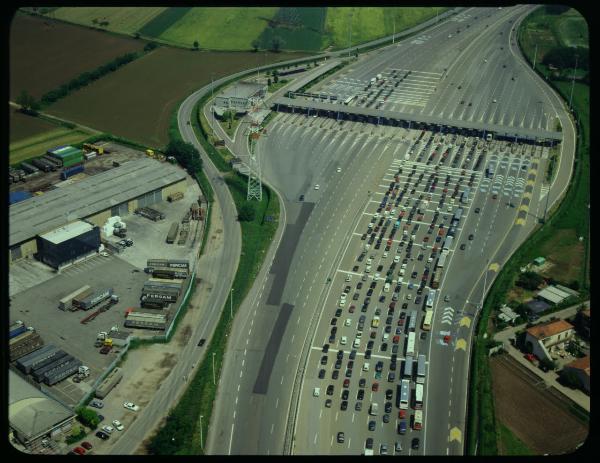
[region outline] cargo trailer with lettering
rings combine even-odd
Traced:
[[[30,374],[33,369],[38,367],[48,360],[59,355],[62,351],[53,345],[46,345],[37,350],[18,359],[16,363],[17,368],[26,374]]]
[[[95,395],[97,398],[104,399],[108,394],[121,380],[123,376],[121,368],[116,368],[111,372],[110,372],[106,378],[102,382],[95,391]]]

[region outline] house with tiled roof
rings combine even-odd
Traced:
[[[589,393],[590,391],[590,355],[584,357],[576,359],[563,367],[563,371],[571,371],[580,379],[583,389]]]
[[[565,344],[573,338],[575,333],[574,326],[564,320],[555,320],[531,327],[526,330],[525,345],[531,345],[531,352],[541,360],[546,359],[552,361],[553,357],[551,354],[557,351],[564,350]]]

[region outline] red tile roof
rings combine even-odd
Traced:
[[[532,336],[536,338],[541,340],[573,328],[574,326],[564,320],[557,320],[535,326],[527,329],[527,332]]]
[[[589,355],[584,357],[576,359],[565,366],[566,367],[582,370],[589,376],[590,374],[590,357]]]

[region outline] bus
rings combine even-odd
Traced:
[[[412,331],[408,333],[407,341],[407,345],[405,354],[406,356],[410,356],[414,355],[415,342],[415,338],[416,338],[415,332]]]
[[[466,204],[468,201],[470,190],[471,189],[467,188],[462,192],[461,196],[461,200],[460,201],[464,204]]]
[[[410,313],[409,317],[408,330],[411,331],[415,331],[416,327],[417,318],[418,316],[416,310],[412,310]]]
[[[417,377],[416,381],[418,384],[422,384],[425,382],[426,370],[426,356],[423,354],[419,354],[417,362]]]
[[[431,288],[435,289],[439,288],[440,278],[441,280],[442,269],[438,269],[437,271],[433,273],[431,284]]]
[[[397,404],[398,408],[403,409],[408,409],[409,403],[410,383],[408,379],[403,379],[400,384],[397,388]]]
[[[436,294],[436,290],[430,290],[427,297],[426,307],[432,309],[434,304]]]
[[[453,236],[447,236],[445,240],[442,248],[444,251],[448,251],[449,250],[453,240]]]
[[[349,105],[349,104],[355,97],[355,95],[351,95],[345,99],[343,103],[345,105]]]
[[[405,378],[412,379],[413,373],[413,357],[409,355],[408,355],[405,360],[403,372],[403,378]]]
[[[459,208],[455,211],[452,221],[453,225],[455,221],[457,224],[460,220],[462,215],[463,210],[462,208]]]
[[[421,410],[423,406],[423,392],[424,388],[422,383],[417,383],[414,391],[413,398],[413,408],[416,410]]]
[[[422,329],[426,331],[428,331],[431,329],[431,325],[433,320],[433,310],[427,310],[424,317],[422,325]]]
[[[444,267],[447,253],[442,252],[438,260],[436,265],[437,269],[441,269]],[[442,249],[446,249],[446,244],[450,239],[450,243],[452,241],[452,237],[447,236],[444,242],[444,248]]]

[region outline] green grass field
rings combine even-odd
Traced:
[[[128,34],[133,34],[143,27],[147,23],[164,11],[167,7],[62,7],[53,11],[49,16],[55,18],[74,23],[92,27],[96,27],[119,33]],[[94,20],[101,21],[108,21],[109,24],[105,27],[93,22]]]
[[[61,145],[66,145],[78,143],[90,137],[91,134],[83,131],[65,128],[58,128],[30,137],[26,138],[9,145],[9,162],[12,166],[28,159],[38,157],[46,153],[47,150]]]
[[[336,48],[343,48],[348,46],[350,27],[350,17],[352,22],[352,41],[353,45],[379,38],[393,33],[395,24],[395,29],[397,33],[415,26],[447,10],[449,8],[417,7],[331,7],[327,9],[326,28],[328,44]]]
[[[232,7],[223,8],[207,7],[197,7],[191,9],[180,19],[163,32],[159,38],[172,43],[192,47],[194,42],[198,40],[200,48],[216,50],[249,50],[253,41],[258,38],[267,25],[269,20],[273,18],[277,12],[278,7],[250,7],[246,8]]]
[[[587,22],[584,17],[579,14],[576,10],[572,9],[563,15],[556,25],[557,29],[557,35],[564,46],[573,47],[589,47],[589,34]]]
[[[533,452],[504,425],[499,422],[499,454],[505,456],[512,456],[533,455]]]
[[[171,7],[165,9],[142,27],[139,31],[141,35],[152,37],[158,37],[166,30],[187,14],[187,12],[191,10],[191,7]]]

